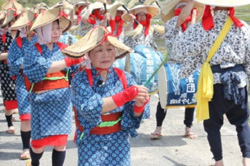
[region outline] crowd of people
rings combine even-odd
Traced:
[[[74,113],[76,129],[74,140],[78,149],[78,165],[109,166],[131,166],[129,137],[135,137],[143,119],[147,119],[150,115],[150,95],[146,85],[137,85],[136,80],[129,72],[130,54],[137,45],[143,45],[155,51],[158,49],[155,38],[164,39],[168,57],[172,62],[182,64],[179,73],[180,78],[188,77],[194,70],[200,70],[198,85],[196,96],[197,102],[196,109],[186,105],[184,122],[185,128],[185,137],[194,139],[198,136],[191,131],[195,112],[198,120],[203,122],[209,145],[215,161],[214,166],[224,166],[220,130],[223,124],[224,113],[231,124],[235,125],[242,155],[242,166],[250,166],[250,139],[248,97],[247,83],[250,72],[250,26],[234,16],[234,7],[250,4],[249,0],[219,0],[186,0],[154,1],[150,0],[142,1],[132,1],[127,5],[117,1],[112,2],[104,1],[91,3],[87,1],[71,2],[64,0],[50,7],[44,3],[40,3],[31,8],[25,8],[19,3],[14,0],[7,0],[2,6],[0,13],[1,32],[0,45],[0,71],[1,89],[3,97],[8,134],[15,134],[16,130],[13,125],[13,112],[18,109],[21,122],[21,139],[23,148],[19,158],[25,160],[30,159],[30,165],[38,166],[46,146],[52,146],[52,166],[63,166],[65,158],[68,136],[72,131],[72,117]],[[159,98],[156,114],[157,123],[156,128],[149,137],[153,140],[161,139],[162,124],[167,112],[168,106],[162,106]],[[126,70],[114,67],[114,62],[126,57]],[[160,14],[164,26],[154,25],[151,21]]]

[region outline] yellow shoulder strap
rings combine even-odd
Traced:
[[[224,26],[221,31],[218,37],[213,45],[210,50],[208,56],[206,60],[206,62],[209,62],[216,52],[217,52],[221,45],[228,33],[233,23],[233,19],[232,21],[231,17],[228,17],[224,25]]]
[[[197,102],[196,112],[196,116],[198,121],[209,119],[209,111],[208,102],[211,101],[211,100],[213,96],[213,75],[209,62],[216,52],[217,52],[228,33],[233,23],[233,20],[230,18],[232,17],[228,17],[218,37],[211,48],[209,52],[208,56],[206,60],[202,66],[198,82],[198,88],[196,96]]]

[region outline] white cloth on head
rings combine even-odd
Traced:
[[[85,59],[82,63],[84,67],[85,65],[87,69],[91,69],[91,61],[89,57],[89,55],[87,52],[84,57]]]
[[[19,29],[20,33],[19,36],[22,38],[27,36],[27,28],[26,27],[22,27]]]
[[[51,42],[52,25],[52,24],[53,23],[49,23],[49,24],[43,26],[36,29],[37,35],[37,40],[39,44],[46,44]]]

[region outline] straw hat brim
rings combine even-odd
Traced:
[[[6,10],[10,8],[16,8],[17,10],[21,10],[22,9],[22,5],[19,3],[15,1],[11,2],[12,1],[8,1],[2,5],[2,9]]]
[[[89,7],[90,9],[91,7],[92,11],[97,9],[101,9],[105,7],[104,6],[103,3],[97,2],[90,4]]]
[[[222,7],[233,7],[242,6],[250,4],[250,1],[248,0],[195,0],[196,2],[207,5]]]
[[[53,22],[54,21],[58,19],[59,19],[60,24],[62,28],[63,33],[70,29],[72,22],[67,18],[63,16],[60,17],[59,14],[61,9],[59,8],[55,8],[44,11],[44,12],[39,14],[36,19],[33,25],[32,26],[30,31],[32,31],[38,28]]]
[[[166,22],[175,16],[174,12],[175,10],[175,6],[180,2],[187,2],[190,0],[175,0],[171,2],[170,1],[171,5],[167,7],[169,8],[168,9],[167,11],[164,9],[162,9],[160,15],[163,22]],[[194,4],[194,8],[198,9],[197,10],[197,14],[198,12],[196,19],[197,20],[203,15],[204,9],[205,6],[202,4],[195,2]]]
[[[2,11],[0,14],[0,20],[3,20],[5,17],[5,12]]]
[[[13,10],[9,10],[8,12],[7,10],[6,17],[5,17],[3,22],[1,26],[1,27],[5,27],[7,25],[12,21],[15,19],[14,13],[16,12]]]
[[[74,44],[66,48],[62,51],[64,55],[74,58],[78,58],[83,56],[87,53],[92,50],[97,46],[99,45],[102,40],[102,38],[105,34],[105,31],[103,30],[98,30],[98,27],[95,31],[95,29],[88,32],[84,37],[79,40]],[[107,39],[108,42],[120,50],[123,50],[123,52],[133,52],[133,50],[129,47],[128,47],[121,42],[115,37],[111,36],[108,36]],[[120,57],[118,54],[117,57]]]
[[[21,27],[29,26],[30,22],[32,22],[34,19],[34,14],[33,12],[29,10],[25,10],[24,12],[26,13],[21,14],[17,20],[10,28],[13,29],[17,29]]]
[[[145,8],[146,8],[148,15],[149,13],[152,17],[152,18],[158,15],[159,13],[159,8],[155,6],[141,5],[139,5],[135,7],[131,9],[130,8],[130,13],[134,15],[135,15],[135,13],[136,9]],[[122,17],[124,21],[129,22],[131,21],[131,19],[128,13],[124,13]]]

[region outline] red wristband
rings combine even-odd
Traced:
[[[134,112],[140,114],[138,113],[142,113],[144,111],[145,105],[149,102],[150,98],[144,103],[144,105],[140,107],[139,107],[135,105],[134,106]]]

